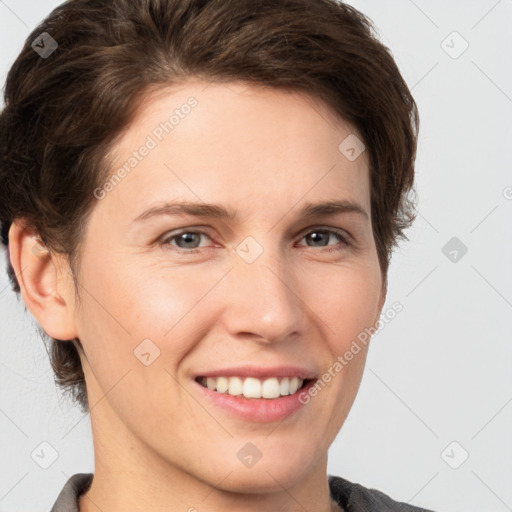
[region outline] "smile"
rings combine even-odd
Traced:
[[[268,399],[276,399],[285,396],[292,395],[303,388],[309,381],[308,379],[304,380],[295,376],[293,377],[272,377],[264,379],[260,379],[252,377],[226,376],[220,376],[216,377],[199,377],[195,380],[204,387],[216,392],[233,396],[239,396],[243,395],[245,398]]]

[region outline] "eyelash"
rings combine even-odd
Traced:
[[[301,240],[312,233],[317,233],[332,234],[339,238],[340,242],[342,243],[342,247],[335,246],[319,247],[324,252],[340,251],[351,247],[353,245],[348,241],[348,237],[344,235],[341,231],[323,227],[321,228],[312,228],[301,236]],[[211,239],[211,237],[204,231],[188,229],[190,230],[184,230],[166,237],[161,240],[160,245],[162,246],[169,247],[173,250],[181,254],[192,254],[200,252],[202,248],[186,249],[180,248],[170,243],[173,240],[184,234],[195,234],[204,235]]]

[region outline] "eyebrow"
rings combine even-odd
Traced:
[[[228,210],[223,206],[217,204],[199,203],[184,201],[180,202],[169,202],[149,208],[134,219],[131,223],[139,223],[158,216],[187,215],[206,218],[216,218],[222,220],[237,221],[237,213]],[[369,220],[369,216],[366,210],[360,205],[348,200],[334,200],[317,203],[307,203],[299,213],[300,216],[307,218],[338,214],[355,213]]]

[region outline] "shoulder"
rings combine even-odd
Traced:
[[[92,483],[93,473],[78,473],[70,477],[65,484],[50,512],[79,512],[78,501],[79,496],[87,491]]]
[[[332,498],[340,504],[346,512],[434,512],[432,510],[416,507],[403,502],[399,502],[394,500],[389,496],[378,490],[365,487],[357,483],[350,482],[340,477],[329,475],[329,485]]]

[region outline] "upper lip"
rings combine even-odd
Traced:
[[[207,371],[197,374],[197,377],[232,377],[236,376],[243,377],[252,377],[262,379],[274,377],[297,377],[303,380],[307,380],[316,378],[316,374],[312,371],[306,368],[297,366],[276,366],[272,367],[250,366],[244,366],[242,367],[233,367],[216,370]]]

